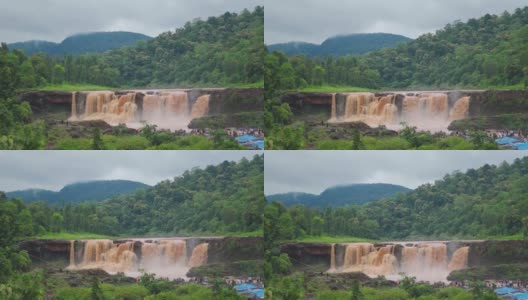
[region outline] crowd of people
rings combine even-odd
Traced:
[[[498,281],[492,280],[486,280],[485,283],[486,287],[493,289],[499,288],[506,287],[514,288],[519,290],[522,292],[528,292],[528,281],[514,280],[516,281],[508,280],[496,280]]]

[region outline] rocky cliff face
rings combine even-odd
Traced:
[[[230,262],[248,260],[259,260],[263,259],[263,237],[218,237],[204,238],[198,237],[186,239],[187,253],[190,255],[195,246],[202,243],[209,243],[208,252],[208,263],[215,263]],[[68,240],[41,240],[37,239],[33,240],[22,241],[19,245],[20,249],[28,252],[32,260],[43,261],[63,261],[67,264],[69,262],[71,242]],[[122,244],[130,241],[134,241],[133,251],[139,259],[142,257],[141,249],[142,242],[137,240],[124,240],[116,240],[114,244]],[[81,262],[83,258],[84,241],[77,239],[75,246],[75,262]]]
[[[331,244],[323,243],[289,243],[281,245],[280,249],[282,253],[287,253],[291,260],[294,265],[323,265],[327,266],[327,270],[330,266]]]
[[[264,93],[262,88],[230,88],[226,89],[193,89],[187,90],[190,105],[193,105],[200,96],[206,95],[210,95],[209,106],[209,115],[226,114],[231,114],[240,112],[257,111],[263,111],[264,103]],[[36,115],[58,110],[68,112],[72,112],[72,92],[60,91],[34,91],[21,94],[19,100],[28,102]],[[149,90],[145,91],[118,91],[114,93],[118,96],[132,92],[136,92],[135,102],[139,112],[143,112],[143,99],[145,95],[156,93],[156,90]],[[77,92],[76,99],[76,110],[78,114],[82,114],[85,110],[87,92]]]
[[[502,91],[453,91],[441,92],[447,94],[449,107],[452,107],[457,100],[467,96],[471,97],[469,108],[469,117],[480,116],[491,116],[500,114],[515,113],[528,113],[528,90],[504,90]],[[292,93],[286,94],[282,97],[282,101],[289,104],[292,109],[296,114],[309,113],[314,110],[326,112],[329,119],[331,115],[332,97],[332,93]],[[376,97],[381,97],[389,95],[395,95],[394,103],[400,112],[403,106],[403,102],[405,95],[412,96],[423,92],[380,92],[373,95]],[[337,117],[345,111],[346,93],[335,93]]]
[[[447,246],[447,256],[451,258],[456,249],[467,246],[469,247],[468,260],[468,267],[487,266],[492,266],[502,264],[528,263],[528,240],[507,240],[503,241],[452,241],[446,242]],[[289,243],[281,245],[281,252],[287,254],[291,257],[294,264],[326,264],[330,269],[331,253],[331,244],[325,243]],[[335,262],[338,267],[343,265],[346,248],[346,244],[335,244]],[[394,245],[394,254],[398,261],[401,261],[402,251],[405,244],[381,243],[373,243],[374,247],[378,248],[390,245]]]

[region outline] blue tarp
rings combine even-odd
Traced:
[[[528,150],[528,143],[517,143],[519,144],[514,144],[512,147],[513,149],[518,150]]]
[[[264,148],[264,141],[260,140],[258,141],[256,141],[250,144],[254,145],[257,149],[259,149],[263,150]]]
[[[251,291],[251,295],[252,294],[256,296],[260,299],[264,299],[264,289],[259,289]]]
[[[518,300],[528,300],[528,293],[519,293],[521,294],[516,294],[512,295],[513,299]]]
[[[237,292],[243,292],[255,289],[259,288],[258,287],[252,284],[239,284],[241,285],[237,285],[234,287]]]
[[[519,140],[511,137],[502,137],[504,138],[497,139],[496,142],[497,144],[502,145],[506,145],[515,143],[519,142]]]
[[[256,140],[260,139],[259,138],[252,135],[244,135],[236,138],[237,142],[242,143],[247,143]]]
[[[499,295],[504,295],[512,293],[518,292],[518,290],[513,288],[506,287],[502,287],[495,290],[494,292]]]

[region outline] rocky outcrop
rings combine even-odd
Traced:
[[[28,102],[32,109],[33,113],[37,114],[46,112],[54,110],[65,110],[69,112],[71,111],[72,93],[64,91],[35,91],[31,92],[27,92],[20,95],[20,100],[23,101]]]
[[[70,245],[70,241],[66,240],[29,240],[23,241],[19,244],[19,249],[27,251],[31,259],[38,262],[45,261],[62,260],[66,261],[69,259]]]
[[[322,112],[327,113],[329,117],[331,113],[332,99],[332,94],[328,93],[290,93],[284,95],[281,100],[285,103],[288,103],[290,107],[295,114],[301,114],[318,112]]]
[[[264,255],[263,250],[264,246],[263,237],[225,237],[223,238],[201,239],[209,244],[208,251],[208,263],[220,263],[228,261],[231,262],[249,260],[258,260],[263,259]]]
[[[330,266],[331,244],[325,243],[287,243],[280,246],[281,253],[287,253],[291,260],[294,265],[324,265],[327,270]]]
[[[504,264],[528,263],[528,240],[505,240],[503,241],[492,241],[472,242],[468,242],[470,247],[468,259],[468,263],[469,267],[484,266],[488,266]]]

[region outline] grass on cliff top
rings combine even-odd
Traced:
[[[248,232],[243,232],[231,233],[227,233],[226,236],[241,237],[256,237],[263,236],[263,230],[256,230],[258,231]]]
[[[91,233],[83,233],[61,232],[57,233],[51,232],[35,236],[34,237],[34,238],[39,239],[58,239],[69,240],[90,239],[113,239],[114,237],[103,235]]]
[[[37,88],[36,89],[36,90],[47,91],[87,91],[110,90],[115,90],[115,88],[108,87],[104,86],[93,85],[87,84],[68,84],[64,83],[66,84],[52,84]]]
[[[313,92],[330,93],[351,92],[372,92],[376,91],[376,90],[365,88],[358,87],[340,86],[336,86],[324,85],[322,86],[309,86],[302,88],[297,91],[302,92]]]
[[[322,235],[324,236],[308,236],[301,238],[297,239],[296,242],[315,243],[350,243],[367,242],[371,242],[374,240],[364,239],[366,238],[349,237],[337,236],[339,237],[328,236]]]

